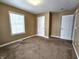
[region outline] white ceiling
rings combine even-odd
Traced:
[[[69,10],[75,8],[79,2],[79,0],[43,0],[43,3],[41,5],[35,6],[28,3],[27,0],[0,0],[0,2],[6,3],[7,4],[21,9],[35,14],[47,12],[51,11],[49,12],[60,12],[65,10]],[[60,9],[64,8],[63,9],[63,10]]]

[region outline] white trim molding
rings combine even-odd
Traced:
[[[52,35],[50,36],[53,37],[60,38],[61,40],[61,37]]]
[[[17,40],[7,43],[0,45],[0,48],[11,44],[14,43],[19,42],[17,41],[22,41],[29,38],[36,36],[37,35],[33,35],[23,38]]]
[[[50,38],[47,36],[41,36],[37,34],[35,35],[38,36],[46,38]]]
[[[52,36],[50,37],[53,37],[65,40],[73,40],[71,39],[64,39],[59,36],[50,35]]]
[[[50,37],[44,36],[41,37],[49,38]]]
[[[77,59],[79,59],[79,56],[76,49],[74,44],[72,42],[73,47],[77,57]]]

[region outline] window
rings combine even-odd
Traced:
[[[11,29],[11,33],[12,35],[25,33],[25,28],[24,19],[24,15],[12,12],[9,12],[10,19]]]

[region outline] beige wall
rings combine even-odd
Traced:
[[[0,3],[0,44],[2,44],[15,40],[28,36],[36,34],[37,30],[37,20],[36,20],[38,16],[45,16],[46,17],[45,22],[45,36],[49,37],[49,32],[52,34],[50,35],[56,36],[60,36],[60,32],[61,20],[61,16],[64,15],[71,14],[74,12],[68,12],[56,13],[52,13],[51,17],[52,15],[52,20],[50,17],[50,13],[49,12],[36,15],[32,14],[28,12],[26,12],[17,8],[9,6],[5,4]],[[10,28],[9,17],[8,11],[11,11],[24,14],[25,16],[25,27],[26,33],[24,34],[19,35],[11,36],[11,32]],[[51,33],[49,30],[51,29]],[[48,25],[52,24],[51,25],[51,26]],[[50,23],[51,22],[53,23]]]
[[[51,35],[54,36],[60,36],[60,31],[61,21],[61,17],[60,13],[52,13],[52,20],[51,31]]]
[[[60,35],[61,27],[62,15],[66,15],[73,14],[75,12],[73,11],[63,11],[65,12],[57,13],[49,13],[51,12],[39,14],[38,13],[37,17],[40,16],[45,16],[46,17],[45,26],[45,36],[58,36],[59,38]]]
[[[52,23],[51,28],[51,36],[55,36],[60,37],[61,26],[62,16],[63,15],[67,15],[74,14],[74,11],[73,10],[69,11],[66,11],[58,13],[52,13],[51,17],[52,15],[51,25]]]
[[[79,9],[78,7],[75,13],[75,17],[76,23],[75,27],[77,27],[76,31],[75,29],[75,34],[74,38],[73,43],[78,53],[78,57],[79,55]]]
[[[25,37],[36,34],[36,15],[32,14],[28,12],[26,12],[17,8],[9,6],[5,4],[0,3],[0,44],[2,44],[15,40]],[[26,33],[13,36],[12,37],[10,27],[9,16],[8,11],[12,11],[18,13],[24,14],[25,16],[25,29]]]
[[[46,13],[38,14],[37,17],[40,16],[45,16],[45,36],[49,37],[49,19],[50,21],[49,16],[50,18],[49,12]]]

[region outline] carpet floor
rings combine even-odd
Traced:
[[[71,43],[67,41],[59,39],[53,38],[45,39],[47,38],[39,37],[34,37],[21,41],[18,42],[7,46],[2,48],[0,48],[0,59],[78,59],[76,57]]]

